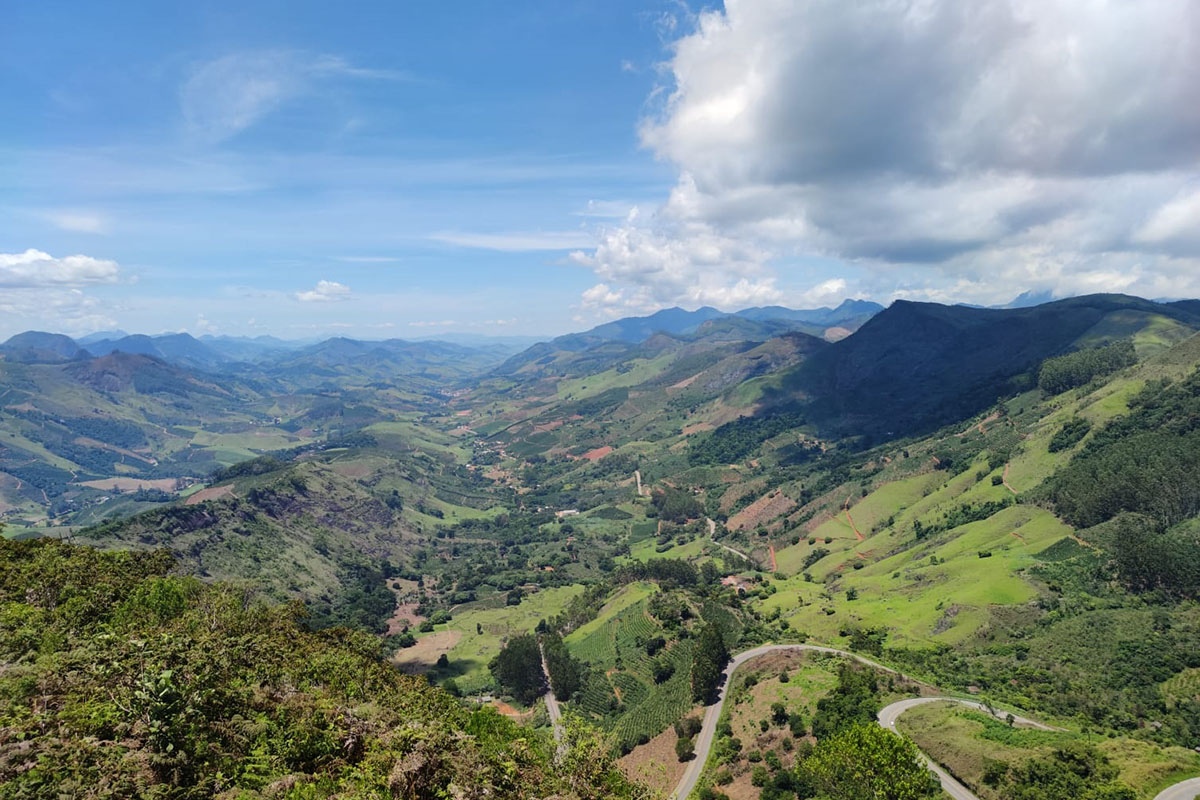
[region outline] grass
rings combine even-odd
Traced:
[[[557,386],[557,398],[562,401],[575,401],[596,395],[613,388],[630,387],[643,383],[657,376],[669,368],[674,358],[670,353],[651,359],[634,359],[627,363],[632,367],[625,372],[618,372],[616,368],[579,378],[565,379],[560,381]]]
[[[898,722],[898,727],[913,739],[922,750],[949,769],[984,800],[1001,800],[998,791],[982,784],[981,777],[988,758],[1016,765],[1031,758],[1048,755],[1056,747],[1071,741],[1090,741],[1120,769],[1120,778],[1134,788],[1143,797],[1151,797],[1164,786],[1200,772],[1200,756],[1179,747],[1163,747],[1150,743],[1126,738],[1092,739],[1079,732],[1053,732],[1014,728],[989,718],[983,713],[948,704],[937,703],[917,707],[905,713]]]
[[[646,561],[653,558],[666,558],[690,560],[704,555],[704,549],[708,540],[698,537],[682,545],[676,544],[673,538],[670,548],[661,552],[656,549],[658,547],[656,537],[640,541],[632,545],[629,556],[621,560],[638,561]]]
[[[584,641],[599,634],[605,633],[619,615],[628,608],[643,601],[658,591],[657,585],[646,582],[637,582],[620,588],[601,608],[596,618],[586,623],[570,633],[564,640],[570,650],[577,656],[586,658],[580,650]],[[597,655],[598,663],[602,663]]]
[[[542,590],[526,597],[519,605],[487,609],[468,610],[455,615],[451,621],[435,627],[435,632],[456,631],[462,635],[448,653],[456,680],[463,692],[470,693],[489,688],[493,682],[487,666],[491,659],[498,654],[507,639],[516,635],[532,632],[539,621],[561,612],[573,598],[584,590],[579,584]]]
[[[888,628],[893,644],[955,643],[967,637],[986,621],[988,606],[1019,604],[1037,597],[1037,589],[1019,573],[1035,562],[1035,554],[1069,533],[1070,529],[1046,511],[1028,506],[1010,506],[988,519],[965,525],[882,559],[869,561],[862,569],[830,569],[830,585],[806,582],[795,577],[773,582],[778,592],[755,602],[764,613],[778,608],[793,628],[832,642],[845,624]],[[896,538],[882,535],[859,545],[885,551],[880,540]],[[859,558],[841,553],[829,556],[825,561],[841,558],[851,564]],[[858,592],[857,600],[847,600],[845,592],[852,588]],[[980,551],[992,553],[990,557],[979,558]]]

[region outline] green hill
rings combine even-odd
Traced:
[[[551,737],[519,727],[488,708],[473,710],[421,679],[402,675],[380,659],[378,639],[344,629],[312,633],[294,608],[263,606],[242,588],[172,575],[172,560],[163,553],[105,553],[51,541],[0,543],[0,655],[6,665],[0,677],[0,797],[80,796],[134,798],[332,798],[426,797],[601,798],[634,797],[634,790],[614,768],[593,736],[575,725],[566,762],[555,766]]]

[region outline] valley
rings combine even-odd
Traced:
[[[79,341],[25,333],[0,347],[0,513],[11,547],[59,546],[171,559],[170,578],[247,593],[272,614],[291,609],[304,632],[355,631],[402,675],[423,676],[466,712],[489,705],[518,720],[553,760],[555,735],[576,742],[587,730],[614,769],[655,797],[821,798],[841,769],[828,744],[873,748],[879,711],[910,699],[948,696],[977,705],[922,703],[889,720],[973,798],[1149,798],[1200,773],[1200,612],[1200,449],[1200,304],[1097,294],[1025,308],[987,309],[898,301],[887,309],[849,302],[836,309],[663,312],[524,347],[334,340],[313,344],[141,337]],[[1014,727],[990,709],[1012,709],[1055,730]],[[1070,758],[1087,765],[1077,784],[1052,782]],[[544,701],[542,656],[566,728]],[[1070,795],[1086,784],[1109,794]]]

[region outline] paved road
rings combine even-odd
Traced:
[[[560,760],[566,747],[564,739],[564,731],[561,719],[561,709],[552,688],[548,689],[545,698],[545,702],[552,727],[553,735],[557,745],[557,755]],[[543,670],[547,680],[547,686],[549,687],[549,673],[544,654],[544,650],[539,643],[539,649],[541,653]]]
[[[994,711],[979,702],[949,697],[923,697],[903,700],[888,705],[879,712],[877,718],[880,725],[889,731],[896,732],[896,722],[903,713],[917,706],[935,702],[949,701],[991,714],[998,719],[1006,719],[1006,712]],[[939,765],[923,753],[920,754],[926,764],[938,777],[945,792],[955,800],[980,800],[970,790],[959,782]],[[1014,723],[1044,730],[1056,730],[1050,726],[1013,714]]]
[[[1153,800],[1195,800],[1195,798],[1200,797],[1200,778],[1193,778],[1179,783],[1165,789],[1156,796]]]
[[[670,796],[670,800],[684,800],[692,792],[701,774],[715,735],[715,730],[730,681],[728,678],[720,688],[717,702],[706,707],[703,718],[702,728],[695,741],[695,749],[696,757],[690,762],[674,792]],[[735,655],[726,670],[726,675],[731,677],[738,667],[747,661],[768,653],[788,650],[827,653],[849,657],[862,663],[896,674],[901,674],[864,657],[832,648],[815,645],[764,645]]]
[[[716,524],[713,519],[705,517],[708,528],[709,536],[712,541],[720,547],[727,551],[744,559],[752,564],[756,563],[748,555],[730,546],[716,541],[715,537],[716,533]]]
[[[768,653],[788,650],[823,653],[841,656],[904,678],[908,676],[863,656],[834,648],[816,645],[784,644],[780,645],[765,645],[734,655],[726,671],[727,679],[720,689],[717,702],[705,708],[702,727],[695,743],[696,757],[690,762],[674,792],[670,796],[670,800],[685,800],[695,787],[702,772],[714,739],[716,726],[732,675],[743,663]],[[905,711],[917,705],[942,700],[949,700],[987,711],[983,704],[954,698],[916,698],[897,702],[885,707],[879,714],[879,722],[885,728],[894,730],[896,719]],[[944,789],[955,800],[979,800],[939,766],[926,758],[928,764],[941,781]],[[1040,723],[1014,715],[1015,722],[1047,730],[1054,729]],[[1161,796],[1155,800],[1193,800],[1185,794]]]

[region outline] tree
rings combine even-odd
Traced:
[[[512,694],[520,703],[528,704],[547,691],[546,680],[542,667],[541,653],[536,638],[530,634],[513,637],[489,664],[489,669],[499,684]]]
[[[729,660],[729,654],[720,630],[713,623],[706,623],[701,631],[694,651],[691,675],[692,696],[695,701],[707,704],[713,701],[721,681],[724,669]]]
[[[921,762],[918,751],[911,741],[885,730],[872,722],[861,722],[821,740],[811,755],[802,762],[800,772],[821,792],[831,800],[920,800],[937,797],[941,791],[940,783]]]
[[[1056,749],[1050,756],[1032,759],[1007,773],[1010,784],[1004,794],[1013,800],[1049,800],[1069,797],[1078,800],[1136,800],[1138,794],[1117,779],[1119,771],[1107,758],[1093,747],[1083,743],[1073,742]]]
[[[844,664],[838,670],[839,685],[817,703],[817,711],[812,720],[812,732],[819,740],[859,723],[873,722],[878,708],[878,687],[875,673]]]
[[[542,638],[542,646],[551,686],[557,699],[567,701],[582,687],[585,670],[585,665],[570,655],[560,636],[554,632],[547,632]]]
[[[678,738],[675,744],[675,750],[677,757],[680,762],[684,762],[689,761],[695,757],[693,740],[689,738]]]

